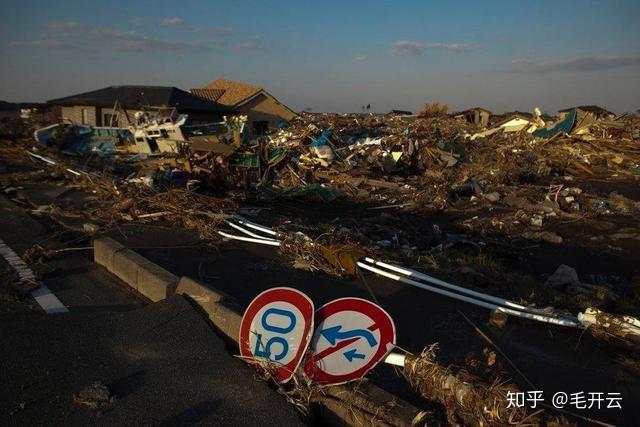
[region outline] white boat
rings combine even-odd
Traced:
[[[111,151],[150,155],[167,153],[178,154],[181,144],[188,144],[194,140],[209,142],[209,138],[215,142],[232,141],[239,145],[244,135],[246,116],[224,117],[226,121],[194,125],[186,125],[188,114],[179,114],[175,108],[161,108],[154,111],[140,111],[135,113],[134,122],[131,126],[124,128],[66,124],[59,123],[39,129],[34,132],[34,137],[37,142],[49,145],[55,140],[64,136],[64,145],[73,145],[73,150],[82,154],[88,149],[90,144],[109,144]]]
[[[181,129],[188,119],[188,115],[184,114],[178,114],[175,108],[158,109],[153,115],[146,112],[139,112],[135,113],[135,124],[129,128],[134,137],[132,145],[126,146],[126,151],[133,153],[144,153],[148,154],[157,153],[178,153],[178,144],[187,141]]]

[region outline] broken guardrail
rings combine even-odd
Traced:
[[[640,337],[640,321],[627,316],[616,318],[616,321],[598,322],[594,310],[588,310],[575,316],[571,316],[525,306],[506,299],[468,289],[408,268],[366,257],[357,261],[358,267],[383,277],[484,308],[501,312],[513,316],[555,325],[576,328],[586,328],[596,325],[605,329],[614,324],[626,334]],[[249,237],[232,234],[221,230],[217,232],[222,236],[229,239],[274,246],[281,246],[284,237],[282,233],[265,226],[254,223],[236,214],[224,223]],[[399,356],[395,357],[392,353],[385,362],[402,366],[404,362]]]
[[[481,293],[443,281],[410,269],[403,268],[369,258],[365,258],[366,262],[360,261],[356,262],[359,267],[390,279],[469,303],[488,309],[501,311],[507,314],[519,317],[562,326],[579,327],[582,325],[577,318],[564,316],[563,317],[546,314],[540,310],[531,309],[508,300]],[[410,277],[425,281],[447,288],[445,289],[428,285],[422,282],[407,278]]]

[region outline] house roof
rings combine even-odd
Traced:
[[[468,113],[474,111],[478,110],[486,112],[492,114],[492,112],[488,110],[481,107],[473,107],[466,110],[455,113],[453,113],[454,117],[456,115],[460,115]]]
[[[212,101],[217,102],[220,97],[225,93],[225,89],[219,89],[197,88],[193,88],[188,91],[193,95]]]
[[[263,88],[235,81],[224,79],[217,79],[207,85],[204,89],[211,89],[224,90],[224,92],[216,101],[224,105],[235,106],[263,91]]]
[[[46,101],[50,104],[67,106],[78,105],[85,105],[107,107],[113,107],[117,100],[123,108],[139,108],[143,106],[171,106],[184,111],[198,111],[229,112],[229,107],[216,102],[193,95],[176,87],[164,86],[111,86],[104,88],[71,96]]]
[[[575,108],[583,111],[597,113],[615,114],[599,106],[593,105],[582,105],[584,106],[579,106],[567,108],[566,109],[558,110],[558,112],[568,112]]]
[[[531,122],[533,121],[533,115],[528,115],[528,116],[522,113],[516,112],[514,113],[505,113],[504,118],[495,123],[492,124],[492,127],[499,127],[513,120],[519,119]]]
[[[522,118],[531,119],[535,116],[532,113],[528,112],[524,112],[516,110],[515,111],[511,111],[503,113],[502,116],[506,118],[510,118],[514,116],[518,116]]]

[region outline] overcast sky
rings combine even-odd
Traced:
[[[481,105],[497,112],[516,109],[530,112],[537,105],[549,112],[579,104],[598,104],[617,112],[640,109],[640,1],[609,0],[515,1],[353,1],[194,1],[184,0],[141,2],[132,0],[88,1],[4,1],[0,24],[0,99],[15,101],[41,101],[117,84],[171,85],[186,89],[203,86],[219,76],[260,85],[297,111],[308,107],[316,111],[359,111],[362,104],[370,104],[375,112],[385,112],[392,108],[415,110],[428,100],[448,103],[452,111]]]

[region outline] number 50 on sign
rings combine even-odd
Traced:
[[[239,339],[241,356],[261,362],[266,369],[270,371],[276,381],[282,383],[290,379],[302,360],[310,340],[313,329],[313,317],[314,309],[313,302],[304,294],[292,288],[281,287],[270,289],[259,294],[249,305],[242,319]]]

